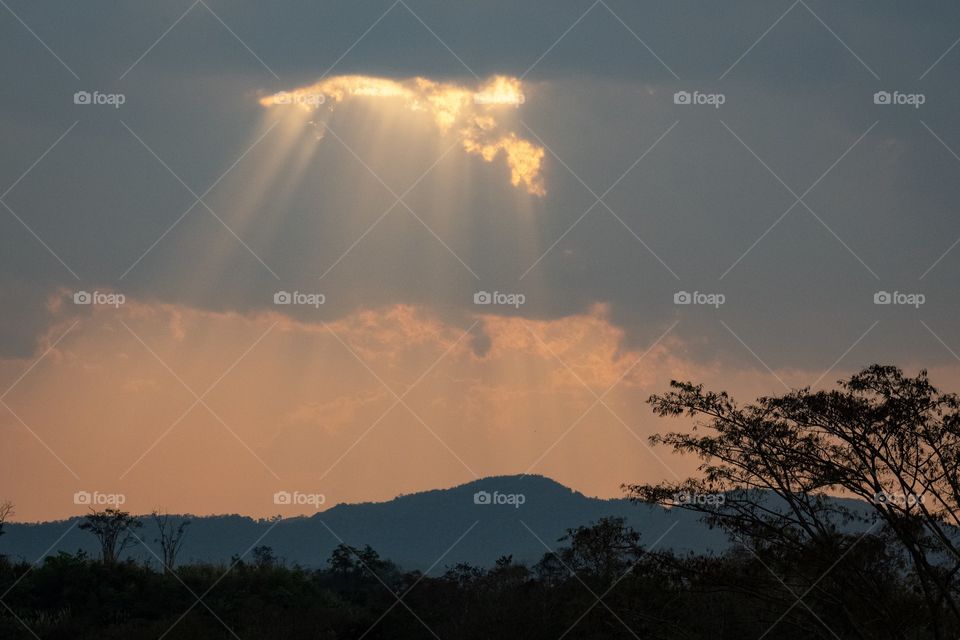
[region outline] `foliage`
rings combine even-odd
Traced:
[[[285,566],[266,546],[249,563],[241,558],[230,565],[188,564],[166,572],[130,561],[105,563],[81,555],[59,554],[34,567],[0,559],[0,592],[10,590],[4,601],[11,609],[0,611],[0,638],[33,638],[29,630],[46,639],[232,638],[297,639],[380,638],[453,638],[472,640],[495,637],[552,640],[560,638],[736,639],[768,635],[786,640],[841,638],[932,639],[923,610],[923,599],[909,583],[881,537],[869,534],[797,605],[800,589],[821,572],[821,549],[811,543],[769,565],[741,546],[717,557],[685,556],[645,551],[636,532],[614,517],[568,531],[554,552],[547,553],[533,568],[504,555],[489,570],[459,563],[438,576],[401,571],[370,548],[341,545],[332,554],[324,571]],[[833,599],[854,574],[873,587],[840,600]]]
[[[104,564],[114,564],[123,550],[133,542],[135,538],[133,530],[142,526],[142,522],[137,517],[118,509],[109,508],[102,511],[93,511],[85,517],[85,521],[79,525],[80,529],[90,531],[97,539],[101,547],[101,559]]]
[[[838,390],[813,392],[803,389],[741,407],[725,393],[710,392],[689,382],[673,382],[671,392],[649,398],[654,411],[661,416],[692,415],[699,420],[694,431],[655,436],[652,441],[701,458],[701,476],[681,482],[627,487],[636,500],[696,511],[771,568],[784,564],[805,569],[795,580],[800,594],[808,590],[826,606],[845,611],[870,594],[890,595],[888,579],[878,583],[878,575],[901,574],[904,588],[920,593],[928,628],[935,638],[954,638],[960,619],[960,456],[960,399],[954,394],[942,393],[931,384],[925,371],[911,378],[895,367],[874,365],[841,382]],[[876,618],[895,626],[896,620],[884,607],[896,605],[877,601]],[[853,630],[861,623],[846,612],[846,624]],[[836,499],[840,496],[859,499],[856,503]]]

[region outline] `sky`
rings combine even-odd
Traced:
[[[0,140],[0,498],[14,501],[17,520],[61,519],[88,509],[76,494],[121,496],[127,510],[266,515],[310,513],[318,504],[277,505],[278,490],[324,496],[323,505],[378,500],[498,474],[541,473],[592,496],[621,496],[620,484],[686,477],[698,463],[649,446],[649,435],[691,425],[654,417],[645,401],[677,378],[727,390],[743,401],[806,386],[823,389],[873,361],[929,371],[941,388],[959,388],[960,126],[954,116],[960,101],[960,7],[954,3],[771,1],[735,3],[537,0],[527,2],[166,0],[150,3],[53,4],[6,0],[0,5]]]

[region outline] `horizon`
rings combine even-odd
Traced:
[[[499,480],[507,480],[522,481],[528,479],[546,481],[587,499],[605,502],[618,501],[631,502],[630,498],[624,495],[608,497],[587,494],[547,476],[536,474],[504,474],[473,479],[456,485],[431,488],[409,493],[403,493],[381,500],[375,500],[351,502],[325,503],[317,510],[292,513],[276,513],[265,516],[258,516],[235,512],[196,513],[186,512],[170,512],[156,509],[139,513],[131,512],[134,516],[145,519],[156,513],[161,513],[172,517],[193,518],[240,517],[260,522],[264,521],[301,519],[321,515],[337,507],[382,505],[425,494],[449,492],[480,483],[488,483]],[[81,519],[96,509],[88,505],[86,511],[51,520],[25,521],[13,517],[6,520],[6,525],[23,525],[46,524]],[[869,503],[861,498],[828,493],[824,495],[832,499],[842,501],[851,500]],[[106,504],[106,508],[121,508],[126,505]],[[666,509],[675,508],[667,505]]]
[[[261,521],[278,517],[282,520],[306,518],[322,514],[336,507],[347,506],[379,505],[386,504],[405,498],[431,493],[452,491],[475,484],[507,479],[521,481],[529,478],[533,480],[543,480],[591,500],[609,501],[616,500],[628,500],[624,496],[605,497],[586,494],[546,476],[535,474],[504,474],[473,479],[456,485],[431,488],[409,493],[403,493],[381,500],[329,503],[324,501],[322,507],[313,511],[277,513],[266,516],[258,516],[235,512],[193,513],[189,512],[161,512],[173,517],[185,517],[208,518],[235,516]],[[46,524],[72,520],[85,517],[98,506],[110,508],[124,508],[125,504],[104,503],[103,505],[84,505],[87,510],[66,517],[49,520],[25,521],[12,517],[6,520],[6,525],[19,525]],[[138,513],[132,511],[132,515],[142,518],[149,517],[157,509]],[[281,508],[287,505],[277,505]]]

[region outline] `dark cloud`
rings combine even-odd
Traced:
[[[413,116],[386,118],[375,110],[338,110],[329,124],[362,161],[327,134],[292,190],[281,175],[253,202],[250,189],[278,151],[277,131],[247,152],[271,121],[256,96],[312,82],[336,62],[335,73],[438,77],[473,83],[470,72],[523,74],[593,4],[574,1],[461,3],[409,1],[394,7],[340,62],[336,61],[392,3],[357,2],[207,3],[244,42],[238,40],[200,3],[130,70],[139,57],[190,6],[189,2],[142,6],[96,3],[65,7],[14,2],[10,5],[81,79],[77,80],[13,17],[0,22],[0,58],[5,80],[0,126],[8,151],[0,160],[0,194],[78,119],[78,125],[3,199],[48,246],[49,251],[7,211],[0,208],[0,260],[4,316],[0,345],[6,355],[29,353],[44,325],[46,297],[58,287],[117,287],[138,298],[227,310],[269,309],[276,289],[325,292],[325,308],[290,310],[301,318],[333,318],[359,308],[400,302],[423,304],[456,318],[474,309],[471,296],[477,289],[524,292],[526,317],[563,317],[605,302],[632,345],[647,345],[672,322],[701,357],[826,368],[879,319],[879,323],[849,355],[850,361],[919,359],[940,362],[952,357],[920,321],[958,349],[956,287],[960,248],[930,268],[959,235],[960,163],[945,146],[959,151],[957,49],[927,71],[960,33],[960,8],[948,3],[843,5],[816,1],[797,5],[730,71],[730,67],[789,8],[790,3],[616,2],[596,5],[529,73],[527,103],[515,113],[517,133],[545,144],[547,197],[535,199],[509,187],[506,165],[451,153],[405,198],[413,213],[398,205],[345,257],[340,256],[396,200],[364,163],[398,195],[420,177],[451,142],[417,127]],[[78,89],[125,93],[122,109],[77,107],[71,98]],[[928,300],[921,310],[872,304],[875,291],[922,291]],[[927,102],[920,109],[872,104],[879,90],[924,93]],[[724,293],[727,302],[718,309],[673,304],[679,291]],[[673,104],[674,91],[725,94],[721,109]],[[203,198],[224,224],[200,204],[169,230],[194,201],[245,153],[246,157]],[[676,122],[675,126],[603,199],[570,231],[570,227]],[[79,283],[51,252],[80,276]]]

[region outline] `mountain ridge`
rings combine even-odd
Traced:
[[[310,568],[322,568],[333,549],[342,542],[355,546],[370,545],[383,557],[407,569],[442,571],[446,567],[462,562],[489,567],[502,555],[513,555],[517,561],[536,562],[569,529],[609,516],[622,517],[642,535],[643,544],[652,545],[662,537],[658,548],[701,552],[726,548],[726,540],[720,532],[709,529],[692,512],[631,503],[627,498],[593,498],[542,475],[501,475],[477,479],[456,486],[400,495],[382,502],[341,503],[314,514],[275,519],[257,519],[237,514],[200,516],[176,514],[191,520],[178,562],[228,563],[234,555],[247,554],[254,545],[268,545],[284,561]],[[37,523],[8,523],[0,540],[0,553],[33,562],[46,555],[81,550],[94,555],[98,552],[93,536],[76,528],[83,515],[62,520]],[[157,563],[145,543],[157,554],[155,524],[144,517],[144,527],[136,532],[140,540],[123,555],[144,562]]]

